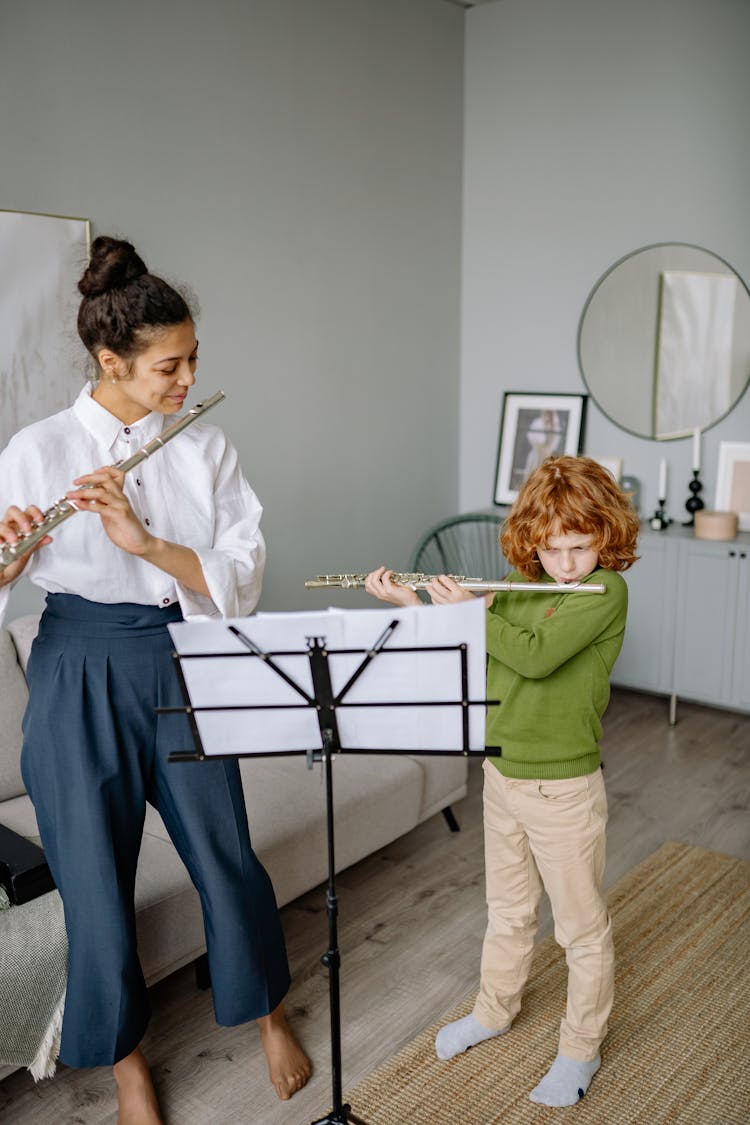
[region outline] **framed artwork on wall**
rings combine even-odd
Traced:
[[[603,456],[595,455],[590,453],[589,456],[609,472],[619,484],[622,474],[623,462],[623,458],[615,456]]]
[[[75,325],[80,296],[76,284],[88,261],[90,244],[90,222],[85,219],[0,209],[0,413],[0,448],[4,447],[12,435],[24,426],[69,406],[80,389],[87,356],[76,336]]]
[[[750,531],[750,443],[742,442],[721,442],[719,446],[719,455],[715,509],[721,511],[733,511],[738,513],[740,530]]]
[[[501,418],[493,503],[500,505],[513,504],[521,485],[531,472],[548,457],[555,455],[577,455],[582,451],[587,395],[514,392],[505,392]]]

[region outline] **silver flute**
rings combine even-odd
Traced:
[[[451,574],[447,576],[463,588],[475,592],[498,591],[502,592],[575,593],[602,594],[606,593],[606,585],[599,583],[587,583],[577,582],[565,583],[499,580],[497,581]],[[366,574],[325,574],[305,582],[305,589],[336,587],[346,589],[364,588]],[[423,589],[438,576],[417,572],[393,572],[392,582],[414,589]]]
[[[12,544],[5,542],[0,549],[0,572],[26,554],[55,527],[73,515],[79,510],[75,503],[66,497],[62,497],[44,512],[41,520],[33,521],[31,532],[20,536],[18,542]],[[224,399],[226,394],[222,391],[217,391],[214,395],[190,408],[184,416],[153,439],[130,457],[117,463],[114,467],[126,473],[153,454],[183,430]]]

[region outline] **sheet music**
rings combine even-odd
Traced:
[[[467,645],[468,699],[480,701],[485,699],[485,606],[482,598],[454,605],[355,610],[334,609],[310,613],[262,613],[251,617],[172,624],[169,628],[193,708],[220,708],[194,713],[204,753],[246,755],[321,749],[322,744],[316,710],[259,657],[253,656],[228,627],[233,625],[264,653],[288,653],[271,657],[310,697],[314,694],[308,651],[308,637],[325,637],[334,692],[339,692],[392,621],[399,621],[382,652],[372,659],[343,702],[365,703],[388,702],[395,706],[336,708],[342,749],[461,751],[463,707],[405,707],[403,703],[461,699],[460,651],[399,653],[399,648]],[[484,750],[484,707],[469,707],[469,749]],[[279,710],[236,710],[243,705],[285,705]],[[339,649],[355,649],[354,653],[338,654]]]
[[[399,707],[395,705],[387,708],[343,708],[336,712],[342,745],[352,747],[405,748],[427,750],[458,750],[462,745],[462,707]],[[461,701],[461,653],[455,649],[449,653],[424,651],[376,658],[346,696],[346,703],[363,703],[382,700],[400,702]],[[449,606],[408,607],[398,611],[399,624],[386,648],[395,653],[400,648],[468,644],[469,699],[484,700],[486,693],[485,653],[485,608],[482,598]],[[395,617],[390,611],[344,610],[344,648],[366,647],[372,643],[371,613],[383,614],[384,627]],[[334,690],[341,689],[362,657],[334,656],[330,660]],[[484,749],[484,708],[472,706],[469,710],[470,750]]]

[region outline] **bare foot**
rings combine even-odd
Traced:
[[[132,1053],[114,1066],[114,1074],[118,1090],[118,1125],[164,1125],[148,1065],[140,1049],[136,1048]]]
[[[282,1100],[288,1100],[308,1082],[313,1070],[310,1061],[296,1040],[286,1020],[282,1003],[272,1013],[257,1020],[268,1065],[269,1077],[276,1090],[278,1097]]]

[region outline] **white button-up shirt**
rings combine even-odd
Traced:
[[[150,563],[115,546],[104,532],[101,520],[94,512],[81,511],[51,530],[53,541],[32,556],[23,573],[45,591],[76,594],[88,600],[106,603],[128,602],[164,606],[179,601],[185,620],[205,616],[239,616],[251,613],[259,599],[265,559],[265,544],[259,527],[262,507],[243,474],[235,449],[218,427],[198,420],[125,475],[124,490],[137,516],[153,535],[193,549],[199,557],[211,598],[193,591]],[[43,512],[73,487],[73,479],[130,457],[175,420],[154,412],[127,427],[91,397],[92,386],[84,387],[72,407],[19,431],[0,455],[0,517],[12,503],[24,508],[35,503]],[[0,622],[4,616],[9,587],[0,589]]]

